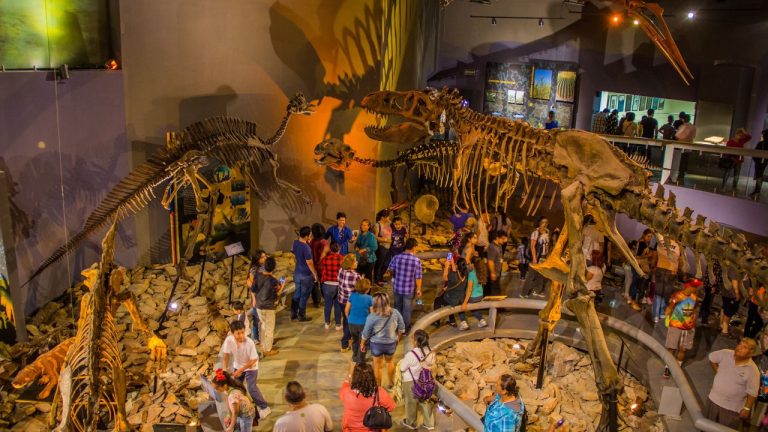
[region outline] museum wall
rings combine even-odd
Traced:
[[[127,132],[129,142],[139,150],[163,145],[166,130],[179,130],[193,122],[209,116],[224,115],[239,117],[259,123],[262,137],[270,137],[279,125],[289,98],[299,90],[319,105],[314,116],[292,118],[285,135],[276,145],[280,177],[300,187],[313,202],[304,214],[292,214],[283,210],[278,203],[260,203],[252,214],[258,218],[258,244],[269,249],[289,249],[297,228],[315,222],[332,223],[338,210],[346,211],[352,224],[373,216],[376,181],[373,169],[355,165],[346,173],[336,173],[313,163],[313,147],[325,138],[339,138],[353,144],[361,157],[375,157],[378,145],[365,137],[362,128],[373,119],[358,108],[357,103],[363,96],[379,87],[381,56],[380,48],[381,16],[379,2],[354,0],[274,1],[235,0],[224,2],[179,0],[167,1],[134,0],[120,4]],[[142,262],[168,260],[168,215],[154,206],[136,218],[139,249],[152,251]]]
[[[13,223],[19,280],[11,283],[23,283],[34,269],[70,236],[81,228],[89,213],[105,195],[111,186],[130,170],[130,154],[126,138],[123,102],[123,77],[120,71],[91,70],[87,71],[71,70],[69,80],[55,82],[52,72],[0,72],[0,94],[4,103],[0,105],[0,169],[10,174],[8,182],[14,214]],[[24,289],[22,299],[16,299],[28,313],[64,292],[69,286],[68,281],[79,279],[79,271],[98,259],[101,250],[99,236],[87,240],[74,253],[67,255]],[[121,223],[119,231],[117,262],[129,266],[135,265],[137,253],[132,223]]]
[[[430,84],[456,86],[472,94],[474,107],[481,108],[486,62],[510,63],[542,60],[576,62],[580,66],[576,128],[589,128],[595,92],[605,90],[685,100],[726,101],[734,107],[734,127],[748,126],[754,136],[763,128],[768,104],[765,90],[768,86],[768,52],[763,44],[755,44],[768,30],[765,12],[751,13],[747,10],[701,12],[693,22],[683,19],[684,6],[671,2],[661,2],[673,17],[666,17],[682,53],[696,77],[691,86],[686,86],[639,28],[631,26],[611,27],[608,22],[609,11],[597,9],[591,2],[584,7],[584,14],[570,14],[561,1],[543,1],[495,2],[489,6],[457,1],[446,7],[442,15],[442,29],[438,68],[440,79]],[[559,18],[545,21],[541,28],[536,20],[514,20],[498,19],[496,25],[491,25],[490,19],[468,18],[471,14],[493,16],[521,16]],[[699,8],[724,6],[704,1]],[[476,70],[473,76],[464,76],[464,70]]]

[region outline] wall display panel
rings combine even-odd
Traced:
[[[629,95],[622,93],[617,93],[606,91],[601,91],[599,98],[599,105],[600,109],[607,107],[612,110],[616,109],[620,111],[620,115],[623,116],[625,112],[630,111],[634,112],[637,119],[641,119],[643,115],[647,115],[647,110],[651,109],[655,110],[654,117],[659,121],[660,125],[665,123],[668,115],[673,115],[675,119],[678,117],[679,112],[683,111],[691,115],[694,122],[697,108],[696,103],[688,101],[639,95]],[[639,102],[635,110],[633,105],[635,98],[639,98]],[[623,108],[621,102],[623,97],[625,101]],[[627,106],[627,100],[632,101]]]
[[[620,112],[623,112],[625,107],[625,99],[626,99],[625,95],[620,95],[618,98],[617,110]]]
[[[566,128],[572,125],[575,108],[572,103],[575,99],[577,82],[576,65],[571,63],[544,61],[534,61],[529,64],[519,63],[488,63],[487,70],[484,106],[484,112],[513,119],[522,119],[537,127],[543,127],[550,109],[555,111],[559,125]]]

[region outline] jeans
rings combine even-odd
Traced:
[[[242,417],[238,416],[237,419],[237,428],[238,426],[240,432],[252,432],[253,422],[253,417]]]
[[[258,370],[248,370],[238,377],[239,381],[244,384],[246,388],[252,399],[258,408],[263,409],[267,407],[268,405],[261,392],[257,384]]]
[[[274,333],[276,312],[275,310],[257,309],[259,319],[259,323],[261,327],[260,331],[262,338],[261,345],[264,352],[268,352],[272,350],[272,348],[274,337]]]
[[[659,318],[665,314],[665,310],[667,306],[667,300],[665,296],[661,295],[655,295],[653,299],[652,310],[652,318]]]
[[[529,264],[527,263],[522,263],[524,264],[519,264],[518,269],[519,267],[520,274],[520,278],[521,280],[525,280],[526,279],[526,275],[528,271]]]
[[[491,280],[490,275],[484,287],[483,294],[486,296],[496,296],[501,294],[500,276],[495,280]]]
[[[370,281],[373,281],[374,268],[377,262],[360,262],[358,265],[357,272]]]
[[[294,275],[295,289],[292,297],[291,310],[291,319],[300,318],[306,318],[306,308],[308,299],[314,286],[314,280],[312,276],[295,276]]]
[[[632,273],[632,283],[630,287],[630,297],[636,302],[640,303],[646,295],[646,290],[648,285],[649,279],[645,278],[639,276],[633,268]]]
[[[421,402],[414,398],[412,391],[413,381],[402,381],[402,387],[403,397],[405,404],[405,421],[412,426],[418,426],[417,423],[418,410],[420,409],[423,417],[422,421],[424,426],[431,428],[435,426],[434,409],[434,403],[430,400],[423,402]]]
[[[338,284],[333,285],[326,282],[322,284],[322,292],[324,300],[324,319],[326,324],[330,324],[331,311],[334,310],[334,318],[336,326],[341,324],[341,316],[343,312],[339,307],[335,299],[338,292]]]
[[[483,318],[481,312],[478,310],[473,310],[469,312],[479,321]],[[476,296],[478,297],[472,297],[470,298],[468,303],[477,303],[482,301],[484,297],[480,296]],[[462,321],[466,321],[466,316],[464,312],[459,312],[458,315],[460,320]]]
[[[626,264],[623,265],[624,273],[624,293],[625,297],[630,295],[630,289],[633,279],[633,270],[631,265]]]
[[[748,305],[748,312],[744,330],[744,336],[746,337],[753,338],[763,329],[764,323],[760,313],[758,305],[749,300]]]
[[[360,364],[366,362],[366,358],[367,352],[360,352],[360,346],[364,324],[348,324],[349,332],[351,336],[352,352],[353,352],[352,359],[354,363]]]
[[[313,282],[313,287],[311,292],[311,296],[313,304],[315,307],[319,307],[321,300],[322,296],[320,290],[320,283],[318,282]]]
[[[379,244],[378,248],[376,252],[377,259],[375,263],[374,276],[374,281],[378,282],[382,282],[385,271],[386,272],[389,262],[389,248]]]
[[[408,333],[410,329],[411,322],[411,318],[413,307],[413,300],[415,296],[415,293],[405,294],[395,293],[394,294],[394,307],[401,314],[405,324],[405,332]]]
[[[345,349],[349,347],[351,336],[347,318],[345,314],[341,314],[343,330],[343,333],[341,341],[341,348]],[[342,303],[335,301],[335,306],[338,311],[344,310],[346,306],[346,302]]]
[[[734,163],[732,167],[727,170],[725,170],[723,175],[721,187],[724,190],[729,176],[732,175],[732,189],[737,189],[740,171],[741,167],[741,163]]]
[[[260,341],[260,322],[257,310],[254,306],[251,310],[252,322],[252,339],[255,341]]]
[[[699,316],[701,324],[705,325],[708,323],[711,310],[711,307],[714,296],[709,286],[705,286],[704,295],[699,311]]]
[[[540,294],[544,294],[545,291],[548,284],[548,280],[543,277],[540,273],[533,269],[530,269],[529,273],[530,273],[526,279],[522,289],[522,295],[527,296],[531,295],[533,293]]]

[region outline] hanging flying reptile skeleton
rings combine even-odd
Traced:
[[[577,130],[548,131],[532,127],[527,123],[477,113],[463,106],[458,91],[428,89],[423,91],[381,91],[370,94],[360,103],[364,109],[381,117],[397,117],[403,122],[389,126],[365,128],[369,138],[411,145],[414,137],[443,133],[447,125],[456,132],[458,143],[448,171],[443,170],[438,174],[450,180],[454,194],[454,207],[468,208],[477,214],[505,205],[522,183],[523,195],[520,206],[528,205],[529,213],[537,211],[549,184],[558,188],[564,209],[566,224],[552,254],[543,262],[531,266],[554,283],[547,305],[540,313],[539,331],[536,340],[541,342],[544,329],[553,326],[558,319],[561,301],[575,315],[587,345],[604,408],[600,423],[601,430],[607,423],[609,398],[621,389],[622,382],[608,348],[599,318],[594,307],[593,294],[586,289],[586,262],[582,250],[583,215],[589,213],[595,218],[598,228],[611,239],[639,275],[645,275],[616,227],[615,214],[622,213],[653,228],[666,239],[673,240],[696,253],[696,275],[701,275],[701,255],[708,260],[719,259],[725,268],[732,267],[762,284],[768,283],[768,263],[757,244],[751,251],[743,234],[735,234],[701,215],[692,221],[693,210],[687,208],[681,213],[676,207],[674,193],[665,198],[663,186],[659,185],[654,195],[649,181],[651,173],[599,135]],[[316,147],[316,161],[343,169],[353,161],[375,166],[374,162],[358,159],[342,143],[326,142]],[[662,50],[684,79],[690,75],[671,38],[655,37],[653,41],[664,46]],[[450,152],[454,145],[442,144],[441,151],[418,146],[400,155],[441,156],[440,151]],[[654,5],[657,19],[663,24],[659,8]],[[399,158],[382,164],[406,163]]]
[[[18,389],[38,379],[46,385],[39,397],[45,397],[58,382],[62,402],[61,422],[56,430],[95,431],[100,423],[114,422],[114,431],[130,430],[125,414],[125,379],[114,321],[114,314],[121,303],[126,306],[136,329],[146,333],[150,354],[149,370],[152,363],[165,363],[166,345],[146,327],[129,292],[120,290],[126,269],[113,266],[116,225],[119,221],[143,208],[155,197],[154,188],[170,179],[161,201],[166,208],[183,186],[190,185],[195,195],[196,209],[202,222],[197,225],[195,232],[208,232],[202,226],[209,227],[219,189],[207,181],[198,171],[213,159],[240,169],[249,184],[263,200],[277,200],[288,209],[302,210],[309,202],[301,190],[277,177],[278,161],[271,148],[284,134],[290,117],[294,114],[312,114],[313,108],[301,93],[297,93],[289,102],[286,114],[275,134],[266,140],[257,136],[255,123],[235,118],[215,117],[192,124],[180,133],[170,135],[166,148],[155,153],[116,185],[87,219],[84,228],[53,253],[32,275],[26,284],[105,225],[112,224],[102,243],[102,258],[97,267],[84,271],[85,284],[90,290],[81,301],[77,334],[41,356],[18,374],[13,384]],[[188,246],[186,255],[179,265],[184,265],[193,248]]]

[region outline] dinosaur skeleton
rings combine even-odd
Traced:
[[[582,250],[583,216],[592,213],[600,230],[607,235],[640,275],[645,275],[616,227],[615,214],[622,213],[653,228],[665,238],[677,241],[681,246],[691,248],[697,255],[697,273],[701,274],[700,253],[708,260],[716,258],[726,267],[733,267],[763,284],[768,283],[768,263],[757,247],[750,251],[743,234],[736,234],[712,221],[705,225],[705,218],[699,214],[695,222],[691,219],[693,211],[687,207],[681,214],[676,207],[674,193],[664,198],[664,188],[660,184],[653,195],[649,181],[650,172],[600,136],[579,130],[549,131],[535,128],[524,122],[480,114],[464,107],[458,91],[428,89],[423,91],[382,91],[369,94],[362,102],[362,107],[380,116],[396,116],[408,124],[408,129],[421,129],[431,135],[449,126],[457,133],[459,147],[452,162],[451,180],[454,193],[454,207],[466,207],[479,214],[506,204],[520,184],[524,187],[520,207],[528,205],[529,213],[536,211],[549,184],[559,188],[566,224],[553,253],[544,261],[531,267],[564,288],[551,290],[546,312],[541,314],[539,338],[544,327],[556,320],[561,295],[567,307],[576,315],[591,357],[597,383],[604,405],[622,384],[607,346],[591,294],[586,288],[585,272],[586,265]],[[399,137],[389,127],[366,129],[370,138],[394,141]],[[605,426],[608,410],[604,408],[601,423]]]
[[[650,3],[640,0],[605,0],[596,3],[603,3],[608,2],[617,8],[625,11],[627,15],[637,21],[640,28],[668,61],[686,84],[690,84],[693,76],[686,64],[663,17],[663,8],[657,3]],[[445,7],[454,1],[452,0],[440,0],[441,7]]]
[[[297,93],[289,102],[280,126],[272,137],[263,140],[257,134],[257,125],[249,121],[228,117],[213,117],[192,124],[179,133],[169,133],[166,147],[155,153],[114,186],[98,206],[90,214],[81,230],[60,247],[34,271],[25,285],[72,250],[81,242],[111,221],[118,221],[141,210],[155,197],[154,188],[170,179],[162,197],[162,204],[167,207],[178,192],[186,185],[190,185],[194,192],[198,214],[206,210],[202,185],[210,191],[210,185],[197,171],[208,164],[209,159],[216,159],[229,166],[239,168],[250,186],[264,200],[278,199],[280,203],[290,209],[301,210],[309,203],[302,190],[278,178],[277,171],[279,164],[271,148],[285,133],[289,119],[294,114],[311,114],[314,108],[301,93]]]

